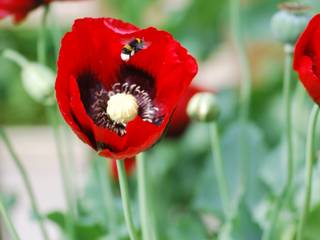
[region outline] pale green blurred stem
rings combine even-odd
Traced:
[[[64,157],[62,143],[62,139],[60,134],[59,129],[58,117],[56,113],[56,106],[51,107],[47,107],[48,115],[49,120],[53,128],[54,133],[54,137],[59,161],[60,169],[62,177],[63,185],[64,192],[67,204],[68,211],[66,215],[66,226],[68,238],[70,240],[74,240],[75,238],[74,225],[75,227],[74,221],[76,210],[75,211],[76,203],[73,194],[73,190],[71,182],[70,170],[67,162]],[[50,5],[44,5],[44,11],[42,17],[38,35],[38,59],[39,63],[46,65],[47,51],[47,40],[46,36],[47,32],[47,21],[50,9]]]
[[[55,20],[55,15],[52,9],[51,8],[49,14],[48,19],[50,21],[48,21],[50,25],[50,29],[49,33],[51,36],[53,43],[55,54],[55,59],[59,58],[58,57],[59,52],[60,48],[60,44],[62,36],[62,32],[60,28]]]
[[[97,170],[99,181],[101,192],[102,200],[104,204],[105,208],[104,207],[105,213],[105,224],[108,230],[109,227],[110,232],[113,234],[116,228],[116,218],[115,207],[113,199],[112,187],[109,167],[109,165],[106,161],[111,161],[110,159],[106,159],[102,157],[98,157],[97,162],[98,162],[97,166]]]
[[[43,237],[43,239],[47,240],[49,239],[47,230],[46,229],[44,225],[42,213],[41,215],[35,196],[30,179],[26,171],[24,166],[20,160],[13,147],[5,131],[1,126],[0,128],[0,136],[2,139],[11,156],[14,161],[15,165],[16,166],[24,184],[31,204],[32,210],[37,217],[37,218],[39,225],[40,230]]]
[[[314,106],[310,115],[308,129],[306,144],[306,176],[305,174],[306,187],[304,199],[304,204],[303,209],[300,220],[297,235],[297,240],[303,240],[303,233],[306,220],[307,217],[309,212],[311,199],[312,190],[312,186],[313,166],[315,158],[315,134],[318,116],[319,114],[319,107],[316,103]]]
[[[242,127],[240,140],[240,158],[241,166],[240,193],[243,194],[245,190],[247,182],[247,171],[249,167],[248,147],[246,139],[246,126],[249,120],[250,104],[252,83],[251,76],[249,61],[246,52],[241,26],[241,15],[240,0],[230,0],[230,18],[231,30],[238,56],[241,73],[240,98],[240,120]]]
[[[140,217],[141,221],[141,225],[143,240],[145,240],[158,239],[155,228],[154,219],[153,220],[154,214],[153,216],[154,212],[151,208],[152,206],[150,202],[150,197],[151,192],[149,190],[147,170],[147,161],[144,153],[140,153],[137,158],[138,185],[139,201]]]
[[[224,170],[224,164],[221,152],[221,148],[219,132],[217,123],[213,122],[211,127],[210,125],[211,134],[212,148],[214,164],[215,173],[217,180],[220,196],[222,204],[225,217],[226,218],[228,218],[229,213],[230,209],[230,202],[229,197],[228,186]]]
[[[50,10],[49,5],[45,5],[44,8],[42,17],[39,29],[38,38],[37,53],[38,51],[38,60],[40,63],[45,65],[46,63],[46,53],[47,47],[46,40],[47,22],[48,15]]]
[[[0,214],[1,214],[4,221],[5,225],[7,228],[9,233],[12,240],[19,240],[21,239],[18,234],[12,221],[7,210],[4,205],[4,204],[1,198],[0,199]]]
[[[139,202],[140,216],[142,235],[142,240],[146,240],[150,239],[149,228],[148,226],[150,222],[149,219],[148,211],[147,186],[146,177],[147,179],[146,172],[146,166],[145,157],[143,153],[140,153],[137,158],[137,162],[138,182],[138,186]]]
[[[291,107],[291,86],[292,58],[293,48],[290,44],[286,44],[284,47],[285,58],[285,62],[283,90],[284,106],[285,120],[285,138],[286,142],[287,162],[287,177],[285,185],[283,190],[277,201],[276,205],[271,217],[271,222],[270,226],[266,231],[263,236],[263,240],[274,240],[273,235],[275,228],[277,225],[279,216],[283,208],[287,202],[289,197],[292,185],[293,177],[293,147],[292,130]]]
[[[48,114],[48,118],[50,122],[53,129],[54,134],[54,138],[59,161],[61,175],[62,175],[63,188],[66,200],[68,211],[66,215],[66,225],[68,237],[68,240],[75,240],[75,235],[74,228],[75,224],[74,221],[75,212],[74,207],[76,207],[76,203],[72,195],[73,192],[70,179],[71,177],[69,173],[68,165],[65,158],[64,157],[62,149],[63,149],[61,143],[62,145],[59,129],[58,119],[56,110],[56,106],[52,106],[54,107],[47,107]]]
[[[123,160],[117,160],[117,167],[119,178],[119,182],[121,195],[123,208],[124,216],[128,231],[129,232],[130,240],[138,240],[136,233],[136,229],[135,229],[133,220],[132,215],[130,203],[129,193],[127,176],[126,174],[124,162]]]

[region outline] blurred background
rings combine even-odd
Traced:
[[[88,16],[93,17],[109,17],[120,18],[142,27],[151,25],[169,31],[197,58],[199,65],[199,73],[192,84],[217,93],[221,108],[221,125],[222,145],[230,189],[236,189],[237,166],[235,162],[238,151],[234,146],[239,134],[239,128],[236,122],[238,111],[238,89],[241,74],[236,51],[230,33],[228,1],[220,0],[85,0],[79,1],[53,2],[51,9],[51,23],[63,32],[69,31],[74,19]],[[245,224],[232,224],[230,236],[237,240],[241,239],[252,240],[260,239],[270,205],[280,191],[285,179],[283,172],[285,162],[281,160],[281,151],[282,101],[281,96],[282,86],[283,56],[282,45],[273,38],[270,29],[270,19],[278,8],[279,0],[242,0],[241,5],[242,30],[249,59],[253,85],[250,118],[252,123],[247,129],[253,149],[249,159],[253,159],[251,182],[253,196],[249,196],[245,201],[242,214]],[[189,125],[185,131],[170,137],[166,137],[147,153],[149,172],[157,218],[158,231],[162,239],[214,239],[221,223],[221,205],[217,192],[210,151],[210,142],[206,125],[198,123]],[[19,67],[14,63],[0,56],[0,124],[5,126],[16,150],[30,175],[38,199],[41,211],[48,214],[48,225],[54,240],[59,238],[64,229],[59,220],[65,210],[65,203],[56,149],[52,130],[47,124],[45,107],[32,100],[22,87]],[[99,225],[103,217],[100,211],[99,192],[96,188],[95,160],[91,161],[92,155],[88,147],[77,139],[71,132],[67,131],[67,140],[70,146],[64,149],[65,155],[72,156],[72,171],[79,211],[79,240],[109,239]],[[20,177],[5,147],[0,141],[0,185],[1,195],[11,209],[14,222],[23,239],[41,239]],[[9,18],[0,21],[0,51],[10,48],[19,52],[30,60],[36,61],[36,47],[38,27],[43,9],[40,7],[29,14],[26,20],[15,26]],[[294,75],[295,94],[304,99],[303,106],[294,115],[297,139],[299,141],[304,138],[309,102]],[[55,69],[55,49],[52,43],[48,45],[50,68]],[[113,190],[121,219],[120,201],[117,181],[113,178]],[[318,0],[302,1],[312,7],[312,12],[317,12],[320,8],[320,4]],[[131,189],[136,188],[134,171],[129,181]],[[298,194],[293,204],[300,205],[302,196]],[[286,228],[281,229],[283,236],[290,230],[286,224]],[[297,156],[303,155],[303,149],[297,149]],[[233,236],[240,234],[250,234],[245,238]],[[2,240],[9,239],[2,230]],[[136,204],[136,195],[133,189],[132,198]],[[303,185],[303,180],[297,180],[297,186]],[[119,239],[127,239],[124,232]],[[87,237],[81,231],[91,232]],[[122,226],[122,232],[126,231],[122,219]]]

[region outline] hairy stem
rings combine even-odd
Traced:
[[[74,222],[75,210],[75,201],[73,195],[72,196],[73,191],[70,178],[71,178],[70,173],[68,168],[68,164],[64,156],[61,143],[61,139],[56,111],[56,106],[48,107],[48,118],[50,122],[53,129],[55,143],[58,156],[59,163],[63,186],[64,193],[67,205],[68,211],[66,215],[66,224],[67,232],[69,240],[74,240],[75,238],[74,226],[75,226]]]
[[[116,218],[115,207],[113,199],[112,187],[111,183],[111,179],[109,175],[109,168],[107,162],[107,161],[111,161],[110,159],[106,159],[102,157],[98,157],[97,162],[97,173],[98,175],[101,192],[101,196],[105,207],[105,219],[107,228],[109,228],[110,232],[113,233],[116,227]]]
[[[16,166],[24,184],[30,201],[31,203],[32,210],[37,217],[37,218],[39,225],[40,230],[43,237],[43,239],[48,240],[49,238],[48,232],[45,227],[42,214],[41,214],[37,203],[32,185],[30,179],[24,166],[15,151],[6,133],[2,127],[0,127],[0,136],[2,139],[11,156],[14,161],[15,165]]]
[[[249,167],[248,147],[246,139],[247,138],[246,129],[247,124],[249,120],[250,107],[252,82],[249,62],[244,42],[241,26],[241,15],[240,0],[230,0],[230,17],[231,31],[232,35],[238,55],[238,59],[240,66],[241,74],[240,97],[240,122],[242,126],[241,129],[240,154],[241,169],[240,190],[240,195],[244,194],[247,182],[247,178],[248,174],[247,171]]]
[[[297,240],[303,240],[303,232],[305,224],[306,219],[309,212],[311,197],[312,191],[311,193],[312,187],[313,165],[315,158],[315,151],[314,147],[315,143],[315,134],[317,121],[319,113],[319,107],[316,103],[314,106],[310,115],[308,129],[306,144],[306,173],[305,177],[306,183],[306,187],[304,199],[304,204],[303,209],[300,220],[297,235]]]
[[[3,202],[1,198],[0,199],[0,214],[1,214],[5,224],[12,239],[13,240],[19,240],[21,239],[18,234],[15,227]]]
[[[224,171],[224,166],[221,152],[221,148],[219,132],[218,127],[216,122],[214,122],[211,127],[212,139],[212,150],[214,158],[214,163],[215,173],[217,180],[219,190],[222,204],[224,212],[225,218],[227,218],[229,214],[230,206],[229,197],[228,186]]]
[[[129,194],[128,183],[127,177],[123,160],[117,160],[117,168],[119,176],[119,180],[121,196],[122,200],[124,215],[125,220],[129,234],[130,238],[130,240],[138,240],[136,233],[136,231],[134,225],[131,211]]]
[[[292,61],[292,56],[293,48],[290,44],[284,46],[285,58],[284,80],[283,89],[284,106],[285,120],[285,127],[284,125],[285,131],[286,148],[287,156],[287,177],[285,185],[280,196],[279,197],[274,210],[271,217],[271,223],[269,227],[264,234],[263,239],[264,240],[274,239],[273,234],[274,230],[277,225],[279,216],[283,208],[287,202],[289,197],[292,185],[293,175],[293,147],[292,130],[291,107],[291,83]]]
[[[38,36],[38,41],[37,48],[38,60],[40,63],[45,65],[47,58],[46,60],[47,53],[46,55],[47,47],[46,40],[47,22],[49,11],[50,10],[49,5],[45,5],[44,10],[42,17],[41,22],[39,29]]]

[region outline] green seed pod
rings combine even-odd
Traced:
[[[202,122],[209,122],[216,121],[218,118],[220,111],[217,102],[217,100],[214,94],[210,93],[202,92],[204,93],[198,93],[194,95],[191,99],[188,104],[187,111],[188,114],[191,119]]]
[[[21,76],[22,84],[25,90],[31,98],[40,103],[46,105],[52,105],[54,101],[54,91],[55,75],[51,69],[43,65],[39,64],[35,62],[30,62],[24,57],[20,54],[12,50],[4,50],[3,56],[17,63],[21,68]]]
[[[288,2],[279,5],[280,10],[276,13],[274,15],[271,20],[271,29],[276,39],[280,41],[285,44],[294,44],[299,36],[306,26],[310,18],[308,11],[310,8],[299,3],[295,3]]]

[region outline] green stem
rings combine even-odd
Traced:
[[[149,208],[148,193],[147,195],[148,190],[147,181],[146,160],[143,152],[138,155],[137,161],[138,181],[139,204],[140,212],[141,225],[142,233],[142,239],[146,240],[150,240],[151,238],[150,226],[151,222],[150,221],[149,214],[147,213],[150,213]]]
[[[214,122],[211,127],[212,137],[212,149],[214,157],[213,159],[214,161],[215,173],[217,180],[219,190],[222,204],[224,212],[225,218],[227,218],[229,214],[230,207],[229,196],[227,181],[224,172],[224,166],[221,152],[221,148],[219,132],[218,127],[216,122]]]
[[[274,210],[271,217],[271,222],[270,226],[266,231],[262,239],[264,240],[274,239],[273,234],[274,230],[277,225],[279,216],[289,197],[292,185],[293,177],[293,146],[292,131],[291,108],[291,83],[292,61],[292,56],[293,48],[290,44],[284,46],[285,58],[284,80],[283,91],[284,102],[285,124],[285,136],[287,148],[287,177],[285,185],[281,194],[279,197]]]
[[[59,58],[58,57],[59,52],[60,48],[60,44],[62,36],[62,32],[60,28],[56,22],[54,21],[55,17],[55,15],[51,9],[49,16],[49,20],[50,28],[49,35],[50,33],[53,43],[53,44],[55,55],[55,59]]]
[[[128,182],[125,169],[124,162],[123,160],[117,160],[117,168],[119,176],[119,180],[121,196],[122,200],[124,215],[125,220],[129,234],[130,238],[130,240],[138,240],[136,233],[136,231],[134,226],[130,205],[129,193],[128,186]]]
[[[304,204],[302,214],[300,219],[299,226],[297,234],[297,240],[302,240],[303,238],[303,233],[304,227],[309,210],[310,206],[312,190],[312,178],[313,174],[312,174],[314,159],[315,161],[315,135],[317,119],[319,114],[319,106],[315,104],[310,115],[309,121],[307,138],[306,143],[306,173],[305,177],[306,183],[306,189],[304,199]]]
[[[102,200],[104,204],[106,212],[105,213],[106,218],[105,219],[106,225],[109,229],[112,234],[115,231],[116,227],[116,219],[115,206],[113,200],[113,196],[111,183],[111,179],[109,173],[109,165],[107,164],[107,160],[110,160],[102,157],[98,157],[97,162],[98,162],[97,166],[97,170],[99,181],[101,192]]]
[[[46,229],[44,225],[43,218],[42,214],[40,212],[31,183],[31,182],[27,173],[24,166],[23,165],[15,151],[6,133],[2,127],[0,127],[0,135],[10,154],[13,159],[16,166],[25,185],[26,190],[31,203],[32,210],[37,217],[37,219],[39,223],[39,227],[41,232],[44,239],[47,240],[49,239],[47,230]]]
[[[40,28],[39,27],[38,40],[37,50],[38,56],[38,60],[40,63],[45,65],[46,63],[46,49],[47,51],[46,40],[47,22],[48,15],[50,8],[49,10],[49,5],[45,5],[43,14],[42,16]]]
[[[13,240],[19,240],[21,239],[18,234],[12,221],[7,211],[1,198],[0,199],[0,214],[1,214],[5,224],[12,239]]]
[[[240,157],[241,166],[240,193],[242,194],[244,193],[248,175],[247,170],[249,165],[248,148],[246,138],[246,127],[249,120],[250,104],[252,83],[250,69],[249,61],[247,56],[243,37],[242,33],[241,28],[240,0],[230,0],[230,18],[231,30],[234,40],[238,55],[241,73],[242,82],[240,86],[240,120],[242,127],[241,126]]]
[[[66,161],[63,154],[62,147],[60,139],[59,126],[57,118],[56,110],[56,106],[52,106],[54,107],[48,107],[48,118],[52,126],[54,133],[54,138],[59,161],[60,169],[62,177],[63,187],[64,192],[66,200],[68,211],[66,215],[66,224],[69,240],[74,240],[75,238],[74,225],[75,227],[74,221],[75,209],[74,211],[75,203],[74,205],[75,202],[72,195],[72,187],[70,183],[70,178]]]

